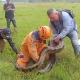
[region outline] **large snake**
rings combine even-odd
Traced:
[[[60,42],[60,44],[58,46],[54,47],[49,46],[44,49],[41,54],[40,58],[38,62],[25,68],[24,70],[29,70],[34,68],[38,66],[42,66],[45,60],[46,55],[50,54],[54,54],[60,52],[63,48],[64,47],[63,42]],[[48,64],[45,69],[47,70],[47,67],[51,64]]]

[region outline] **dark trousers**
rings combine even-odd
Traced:
[[[16,26],[16,21],[13,17],[13,19],[10,19],[6,18],[7,26],[9,29],[10,27],[11,21],[13,25],[15,28]]]

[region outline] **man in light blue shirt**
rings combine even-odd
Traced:
[[[53,42],[57,44],[58,44],[60,40],[63,40],[66,36],[70,38],[74,51],[75,55],[79,55],[80,53],[80,46],[78,42],[78,35],[77,30],[77,26],[74,20],[70,15],[68,12],[64,11],[58,11],[53,9],[49,9],[47,12],[47,14],[49,18],[49,24],[53,32],[54,35],[55,33],[55,36]]]

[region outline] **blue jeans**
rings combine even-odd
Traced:
[[[79,55],[80,53],[80,46],[78,42],[78,34],[76,30],[73,31],[67,35],[70,39],[74,50],[75,55]]]

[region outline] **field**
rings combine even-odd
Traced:
[[[0,80],[80,80],[80,59],[75,57],[72,46],[71,47],[70,40],[67,38],[65,38],[64,43],[65,41],[65,46],[64,50],[60,53],[57,54],[57,58],[56,63],[51,71],[47,73],[43,74],[38,74],[36,70],[34,70],[31,72],[25,72],[27,73],[21,72],[16,70],[14,64],[16,60],[16,56],[14,52],[13,52],[9,46],[9,45],[6,41],[6,47],[3,53],[0,53]],[[28,4],[22,3],[24,4],[15,4],[16,6],[16,10],[15,14],[17,23],[17,31],[18,31],[17,33],[13,32],[13,26],[11,26],[12,28],[11,27],[12,32],[12,36],[15,43],[19,50],[22,41],[26,34],[27,35],[30,31],[35,30],[40,26],[43,25],[48,25],[48,20],[46,12],[48,8],[52,8],[52,7],[57,9],[64,8],[70,9],[73,10],[73,11],[75,15],[75,19],[78,25],[78,31],[80,31],[80,4],[78,3],[70,4],[72,3],[44,3],[36,4],[38,3],[34,4]],[[4,13],[1,3],[0,5],[0,29],[2,25],[2,27],[6,27],[6,22],[4,17]],[[80,34],[79,35],[80,37]]]

